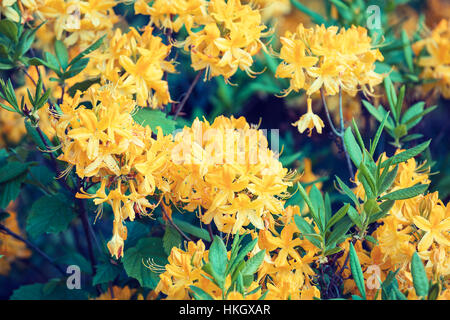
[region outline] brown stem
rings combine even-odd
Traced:
[[[19,235],[15,233],[5,226],[1,224],[0,225],[0,231],[1,231],[17,239],[18,240],[23,242],[37,253],[42,256],[45,260],[55,267],[64,277],[66,274],[62,267],[57,264],[56,263],[56,262],[35,245],[29,241],[25,239]]]
[[[172,227],[174,227],[177,231],[184,239],[188,241],[193,241],[177,226],[169,216],[166,211],[164,207],[162,206],[161,206],[163,214],[167,220],[168,220]]]
[[[210,222],[207,226],[208,226],[208,230],[211,240],[212,243],[214,239],[211,223]]]
[[[173,120],[176,120],[179,114],[183,108],[191,94],[192,94],[193,90],[200,79],[204,71],[202,70],[198,72],[194,80],[190,86],[183,99],[176,107],[177,109],[174,116]]]

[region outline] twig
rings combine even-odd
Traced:
[[[329,109],[328,109],[326,100],[323,88],[321,88],[320,91],[322,99],[328,122],[332,131],[337,137],[341,137],[341,133],[337,131],[337,130],[334,125],[330,115]]]
[[[22,70],[27,77],[31,80],[35,87],[37,86],[37,83],[36,82],[27,71],[25,68],[20,69]]]
[[[339,88],[339,108],[340,116],[341,136],[342,144],[346,159],[350,175],[350,179],[354,179],[354,173],[353,168],[348,151],[345,145],[343,136],[345,130],[343,113],[342,94],[342,89],[340,85]]]
[[[52,265],[65,277],[66,273],[61,266],[60,266],[51,258],[35,245],[28,240],[25,239],[19,235],[15,233],[5,226],[1,224],[0,225],[0,230],[9,235],[15,238],[20,241],[24,242],[27,246],[34,250],[34,251],[40,255],[48,262]]]
[[[208,230],[211,240],[211,242],[214,240],[212,228],[212,226],[210,222],[208,225]]]
[[[79,213],[82,223],[86,238],[88,247],[88,253],[91,266],[94,276],[96,273],[96,265],[97,263],[96,258],[94,254],[93,247],[93,240],[90,228],[89,227],[89,221],[85,207],[84,202],[80,199],[76,198],[76,201],[79,209]]]
[[[343,113],[342,96],[342,89],[343,88],[339,87],[339,105],[340,127],[339,132],[334,125],[330,115],[329,110],[327,106],[326,100],[323,88],[320,89],[322,100],[326,114],[328,122],[331,128],[334,135],[340,138],[342,144],[342,148],[344,152],[351,180],[354,176],[354,173],[352,165],[349,154],[344,142],[344,137],[343,139],[345,129]]]
[[[194,88],[198,82],[202,75],[204,71],[202,70],[198,72],[194,80],[190,86],[183,99],[176,107],[177,108],[174,116],[173,120],[176,120],[179,114],[183,108],[191,94]]]
[[[177,226],[169,216],[166,211],[164,207],[162,206],[161,206],[163,214],[165,217],[169,222],[177,231],[184,239],[188,241],[193,241]]]

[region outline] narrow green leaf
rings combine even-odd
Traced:
[[[349,258],[352,275],[357,286],[364,300],[365,298],[366,300],[366,293],[364,279],[360,263],[357,255],[352,243],[350,243],[350,247]]]
[[[416,292],[417,296],[424,297],[428,296],[429,286],[428,279],[425,270],[424,266],[419,256],[416,251],[413,255],[411,263],[411,272],[412,274],[414,287]]]
[[[385,195],[380,198],[382,200],[402,200],[412,198],[424,193],[428,188],[429,185],[423,184],[419,184],[412,187],[397,190],[392,192]]]
[[[356,166],[357,167],[359,167],[362,161],[362,152],[356,141],[354,136],[350,127],[349,127],[345,130],[344,137],[344,143],[351,159]]]

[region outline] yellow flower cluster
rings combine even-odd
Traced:
[[[112,87],[105,87],[98,89],[91,88],[87,94],[88,101],[92,104],[93,108],[89,109],[83,105],[79,105],[80,99],[79,91],[71,102],[68,98],[61,107],[63,113],[59,118],[56,128],[57,135],[61,142],[62,153],[59,159],[70,164],[68,171],[75,165],[77,175],[82,178],[86,178],[102,183],[95,194],[90,194],[82,190],[77,196],[81,198],[94,198],[94,203],[99,205],[100,215],[103,202],[109,203],[113,209],[114,217],[113,238],[108,244],[109,251],[118,258],[123,255],[123,244],[127,236],[127,229],[122,223],[126,219],[134,220],[136,212],[140,214],[147,214],[147,209],[156,207],[146,197],[154,194],[156,189],[168,191],[169,187],[163,175],[168,155],[166,147],[171,136],[164,137],[159,130],[156,139],[152,138],[152,130],[148,127],[143,127],[135,123],[131,115],[135,107],[135,102],[127,97],[116,93]]]
[[[33,20],[33,15],[42,4],[44,0],[2,0],[0,4],[0,13],[4,15],[8,19],[15,22],[20,22],[24,23],[28,21]],[[20,12],[16,11],[13,7],[16,3]]]
[[[262,21],[259,10],[253,8],[247,4],[242,4],[240,0],[211,0],[207,7],[207,19],[202,23],[201,30],[195,32],[192,30],[184,43],[185,50],[190,52],[193,70],[206,70],[205,78],[208,79],[222,75],[226,81],[236,73],[238,69],[245,71],[250,76],[256,73],[251,69],[253,62],[253,56],[257,54],[261,48],[266,48],[260,39],[268,34],[263,32],[266,28]]]
[[[366,280],[374,275],[375,267],[378,271],[382,282],[390,271],[400,269],[398,276],[400,290],[404,293],[407,289],[409,293],[408,299],[417,299],[414,292],[410,266],[410,262],[413,254],[416,250],[425,264],[425,269],[429,278],[436,282],[444,283],[447,288],[450,272],[450,204],[444,205],[436,192],[425,195],[420,195],[410,199],[396,201],[388,216],[379,221],[382,225],[371,235],[378,241],[378,245],[371,245],[371,252],[364,250],[360,241],[354,245],[364,270],[369,271],[365,273]],[[398,174],[389,192],[413,186],[418,183],[429,183],[428,174],[422,167],[418,167],[414,159],[410,159],[406,162],[399,164]],[[364,192],[358,181],[358,186],[355,190],[355,194],[360,198],[364,196]],[[347,291],[357,290],[350,281],[345,284]],[[441,293],[441,295],[450,295],[448,289]],[[377,290],[372,290],[368,293],[373,297]],[[381,155],[379,162],[386,159],[385,155]],[[343,246],[348,248],[348,241]],[[343,263],[344,257],[339,261]]]
[[[146,26],[141,35],[136,29],[130,28],[129,32],[124,34],[118,28],[114,33],[102,52],[94,54],[85,73],[89,78],[101,78],[101,83],[104,84],[110,83],[114,85],[115,89],[122,94],[132,97],[135,95],[138,106],[148,106],[152,108],[160,108],[166,104],[172,102],[169,91],[168,84],[164,77],[164,72],[176,72],[172,61],[166,61],[171,49],[171,45],[165,45],[160,37],[153,35],[153,28]]]
[[[171,191],[175,194],[174,202],[186,203],[184,209],[192,211],[203,208],[207,211],[200,214],[200,220],[208,225],[213,220],[220,231],[234,234],[238,231],[243,232],[243,228],[250,223],[258,229],[263,229],[266,224],[271,224],[273,220],[272,215],[281,215],[283,208],[283,197],[291,183],[288,179],[288,170],[283,167],[272,150],[268,149],[268,142],[263,131],[251,127],[242,116],[238,119],[219,116],[211,125],[206,121],[195,120],[190,128],[186,127],[174,137],[174,148],[172,152],[172,159],[175,164],[174,172],[179,176]]]
[[[288,206],[283,212],[276,224],[283,227],[279,233],[273,228],[259,231],[258,238],[258,248],[262,250],[266,250],[266,255],[262,265],[258,273],[258,279],[264,283],[268,291],[267,299],[276,300],[285,300],[289,299],[296,300],[309,300],[315,297],[320,298],[320,291],[314,285],[312,280],[315,273],[311,267],[317,259],[318,249],[309,240],[300,238],[300,233],[294,222],[294,215],[300,215],[300,208],[297,206]],[[304,252],[301,256],[300,252]]]
[[[38,37],[41,41],[38,46],[45,49],[49,48],[55,39],[63,41],[66,46],[70,47],[74,46],[76,51],[83,50],[102,36],[111,33],[115,23],[119,21],[119,17],[114,12],[113,8],[121,1],[111,0],[102,1],[98,0],[88,0],[84,1],[74,0],[67,1],[61,0],[39,0],[39,4],[34,14],[37,23],[46,22],[38,32]]]
[[[282,46],[280,54],[282,61],[277,70],[276,77],[290,79],[290,87],[284,91],[286,95],[293,91],[306,90],[308,97],[323,88],[326,95],[334,95],[338,93],[340,88],[352,96],[362,89],[365,94],[372,94],[374,86],[381,83],[383,76],[374,72],[374,62],[383,60],[383,56],[378,49],[373,49],[372,42],[365,28],[353,26],[346,30],[333,26],[326,28],[324,25],[306,29],[301,23],[295,33],[287,32],[281,39]]]
[[[115,91],[113,87],[90,88],[85,97],[93,107],[89,109],[80,103],[80,92],[72,99],[66,99],[61,108],[62,112],[56,126],[56,132],[61,144],[62,155],[58,158],[70,164],[66,172],[75,166],[77,175],[81,178],[102,183],[95,195],[83,190],[77,196],[81,198],[94,198],[94,203],[100,205],[106,202],[112,205],[114,213],[113,238],[108,245],[112,255],[122,257],[126,230],[123,221],[128,218],[133,221],[136,212],[147,215],[147,208],[153,209],[156,205],[149,202],[147,196],[155,196],[158,189],[159,202],[164,197],[164,206],[171,203],[179,204],[189,211],[199,210],[201,221],[208,224],[213,220],[220,231],[228,233],[244,232],[244,227],[250,223],[258,229],[273,224],[273,216],[282,214],[284,202],[283,197],[291,183],[288,179],[288,172],[268,147],[268,142],[262,131],[251,127],[242,117],[238,119],[219,117],[211,125],[206,121],[195,120],[191,128],[186,127],[174,137],[170,135],[164,136],[160,129],[153,139],[151,129],[135,123],[131,115],[135,107],[135,101]],[[202,214],[202,208],[207,211]]]
[[[0,259],[0,275],[7,275],[11,268],[11,264],[14,260],[19,259],[25,259],[31,257],[31,251],[27,249],[25,243],[0,232],[0,256],[3,255]],[[17,234],[22,235],[22,233],[19,227],[17,219],[17,215],[15,209],[16,205],[12,202],[6,210],[9,215],[2,223],[8,229]]]
[[[222,299],[224,292],[210,280],[208,275],[202,268],[204,264],[208,262],[208,250],[205,250],[205,246],[201,240],[196,243],[192,241],[188,242],[186,252],[174,246],[168,259],[169,264],[165,265],[165,271],[160,276],[160,280],[155,290],[156,294],[162,293],[167,296],[166,299],[171,300],[186,300],[190,299],[189,292],[189,286],[194,285],[202,289],[215,299]],[[253,282],[248,288],[247,291],[252,293],[245,296],[245,299],[252,300],[257,300],[262,294],[260,289],[255,292],[251,292],[258,288],[257,282]],[[239,292],[230,292],[227,297],[231,300],[244,298]],[[226,278],[225,286],[226,290],[231,284],[231,274]],[[232,253],[229,251],[228,256]]]
[[[252,8],[251,4],[244,4],[239,0],[212,0],[208,2],[204,0],[169,0],[156,0],[149,6],[145,0],[138,0],[135,4],[136,13],[150,15],[150,23],[159,28],[169,29],[177,32],[184,26],[188,33],[187,39],[179,44],[191,53],[192,67],[196,70],[206,70],[205,79],[222,75],[226,81],[236,73],[238,69],[243,70],[252,77],[254,73],[251,69],[253,58],[264,46],[260,39],[267,35],[262,31],[267,28],[262,22],[260,11]]]
[[[450,99],[450,20],[442,20],[431,33],[429,37],[423,39],[417,42],[412,46],[417,56],[425,47],[428,54],[428,56],[420,57],[418,61],[419,66],[423,67],[423,70],[420,76],[424,79],[435,80],[434,82],[424,84],[424,89],[428,91],[433,88],[438,88],[445,99]]]
[[[274,228],[260,230],[258,234],[252,231],[252,238],[259,237],[259,241],[249,256],[253,256],[262,250],[267,251],[264,260],[259,269],[257,280],[252,283],[247,290],[251,292],[261,285],[261,289],[245,297],[236,292],[230,293],[226,298],[231,299],[257,299],[267,290],[266,298],[272,300],[285,299],[294,299],[292,300],[319,298],[321,294],[312,281],[314,272],[311,266],[314,262],[318,249],[307,240],[301,240],[298,236],[298,230],[293,221],[293,216],[300,213],[298,206],[286,208],[278,222],[284,225],[279,235]],[[190,299],[189,292],[189,286],[194,285],[200,287],[216,299],[222,299],[222,291],[206,277],[207,275],[202,268],[204,264],[208,262],[208,252],[201,240],[196,243],[188,241],[186,252],[178,248],[173,248],[163,272],[160,276],[160,281],[155,291],[156,294],[163,293],[169,299]],[[231,279],[229,275],[225,287],[229,287]],[[306,253],[302,256],[298,253],[302,250]]]
[[[182,27],[185,26],[186,30],[191,31],[192,28],[195,28],[202,24],[206,21],[206,11],[207,1],[203,0],[153,0],[150,6],[146,0],[137,0],[134,5],[134,7],[136,14],[150,15],[150,23],[161,29],[169,29],[175,32],[179,32]]]

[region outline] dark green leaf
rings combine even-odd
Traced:
[[[361,267],[358,256],[357,255],[352,243],[350,243],[349,261],[353,278],[364,300],[365,298],[366,300],[366,293],[364,279]]]
[[[428,279],[425,270],[424,266],[421,259],[417,253],[416,251],[413,255],[411,263],[411,272],[412,274],[414,287],[416,292],[417,296],[421,297],[425,297],[428,295],[429,287]]]
[[[159,275],[151,270],[147,267],[148,263],[154,263],[163,266],[167,263],[166,254],[165,254],[161,238],[146,238],[139,240],[136,246],[125,250],[123,261],[123,265],[128,276],[138,280],[141,286],[152,289],[156,288],[159,281]]]
[[[29,216],[27,218],[26,230],[32,237],[36,237],[42,234],[49,233],[56,233],[64,231],[68,228],[70,222],[74,219],[76,215],[72,207],[68,205],[68,202],[60,195],[55,195],[51,196],[44,196],[33,203]]]
[[[400,200],[412,198],[418,195],[422,194],[427,190],[429,185],[421,184],[419,184],[412,187],[397,190],[392,192],[385,195],[380,198],[382,200],[386,199],[389,200]]]

